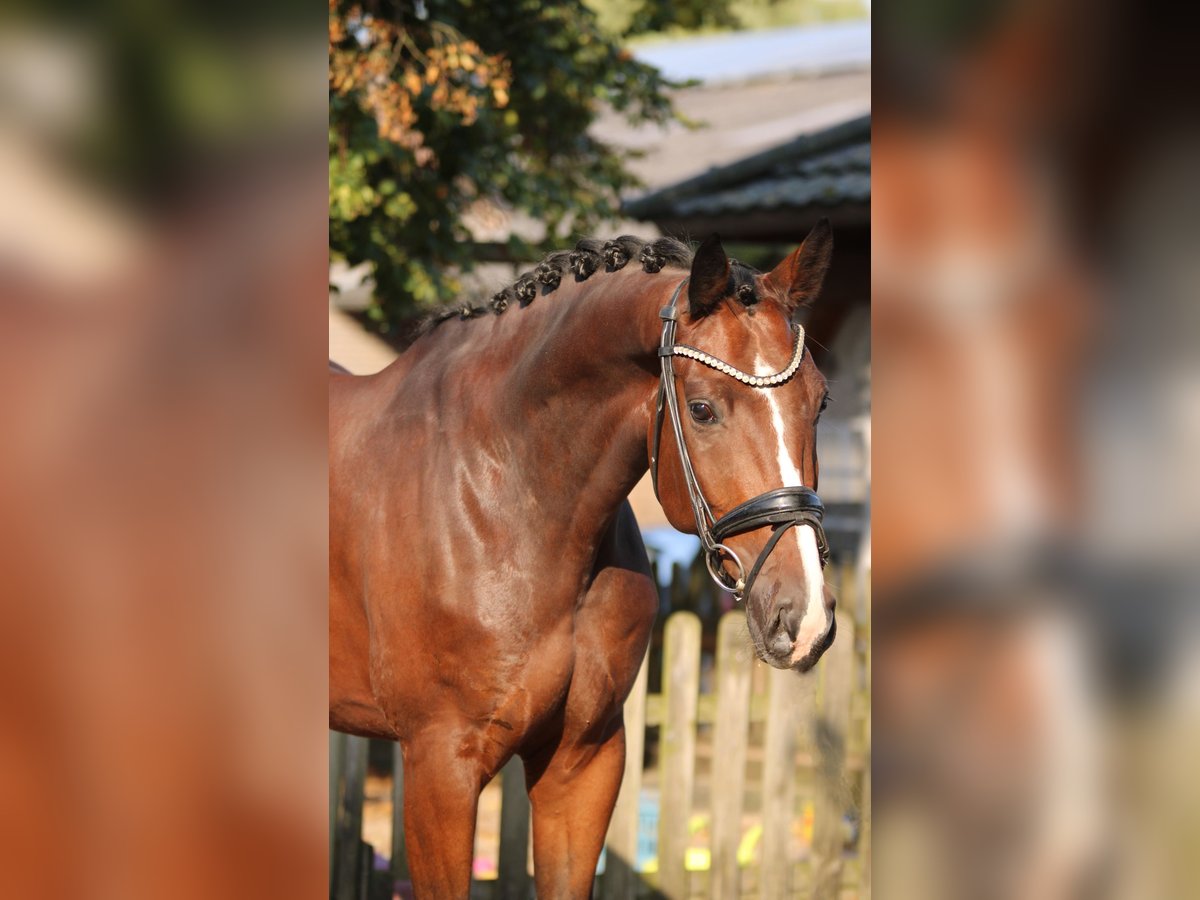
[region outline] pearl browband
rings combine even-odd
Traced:
[[[793,354],[790,364],[783,370],[772,375],[760,376],[744,372],[712,355],[691,346],[678,344],[672,345],[670,351],[672,355],[682,356],[694,360],[730,376],[748,385],[756,387],[771,387],[787,382],[795,375],[802,361],[804,345],[804,336],[803,327],[793,323],[792,328],[795,335],[795,342]]]

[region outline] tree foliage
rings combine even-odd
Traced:
[[[617,214],[620,192],[637,183],[625,168],[626,154],[588,134],[589,127],[607,105],[634,122],[666,123],[673,115],[666,82],[654,69],[635,60],[614,36],[601,31],[592,12],[581,1],[381,0],[364,3],[329,0],[330,250],[351,264],[370,262],[376,284],[374,318],[382,329],[420,309],[451,300],[461,288],[453,273],[471,267],[473,244],[462,216],[483,201],[499,202],[545,223],[549,243],[567,232],[586,233]],[[517,255],[536,249],[516,246]]]
[[[634,9],[625,31],[628,36],[668,30],[673,27],[678,29],[693,30],[709,27],[735,29],[742,24],[729,2],[712,2],[708,0],[675,0],[666,4],[660,0],[641,0]]]

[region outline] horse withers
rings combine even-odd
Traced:
[[[828,395],[794,315],[820,291],[833,246],[828,222],[821,222],[798,250],[765,276],[729,259],[714,236],[693,254],[677,240],[588,240],[547,260],[481,306],[437,317],[393,364],[372,377],[330,373],[330,725],[337,730],[400,741],[405,769],[404,820],[413,886],[418,897],[466,897],[469,891],[477,800],[481,789],[515,753],[523,759],[532,809],[535,879],[539,897],[588,897],[623,771],[625,750],[622,707],[646,651],[659,597],[627,494],[654,461],[659,500],[674,527],[699,534],[714,578],[745,601],[750,636],[761,659],[780,668],[810,669],[833,638],[833,599],[824,585],[814,428]]]

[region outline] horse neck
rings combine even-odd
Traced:
[[[657,314],[686,273],[670,269],[654,274],[624,270],[614,273],[597,273],[581,284],[566,278],[556,291],[537,298],[529,308],[508,310],[503,316],[463,324],[449,323],[442,328],[462,328],[432,353],[444,352],[460,378],[470,379],[471,388],[456,393],[469,399],[470,409],[449,412],[475,424],[460,446],[481,465],[503,468],[499,498],[537,516],[548,541],[597,535],[648,466],[646,441],[657,381],[657,346],[660,321]]]
[[[545,467],[557,469],[554,503],[588,529],[606,520],[648,468],[647,435],[658,379],[657,347],[661,322],[657,314],[686,273],[669,270],[654,274],[625,271],[595,275],[586,283],[569,285],[563,296],[556,299],[557,292],[537,301],[546,303],[546,321],[538,328],[514,369],[512,389],[522,404],[526,423],[519,436]]]

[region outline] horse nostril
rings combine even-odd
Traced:
[[[786,633],[791,641],[795,641],[799,631],[800,617],[794,614],[793,608],[791,604],[784,604],[779,607],[777,618],[777,631],[782,631]]]

